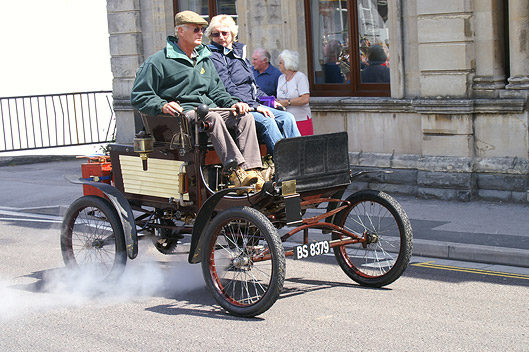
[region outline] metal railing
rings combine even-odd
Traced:
[[[8,97],[0,98],[0,112],[2,127],[0,131],[0,152],[38,149],[112,142],[115,138],[116,123],[112,105],[112,91],[91,91],[85,92],[43,95]]]

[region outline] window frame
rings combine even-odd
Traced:
[[[304,0],[305,17],[307,52],[308,75],[311,92],[311,96],[317,97],[334,96],[391,96],[390,83],[361,83],[360,78],[360,59],[358,53],[359,44],[358,27],[358,4],[357,0],[350,0],[346,3],[349,16],[348,21],[348,31],[354,35],[349,35],[349,52],[351,72],[351,83],[315,83],[314,72],[314,46],[312,40],[312,13],[311,0]]]
[[[217,10],[217,1],[215,0],[208,0],[208,14],[210,20],[214,16],[218,15]],[[179,9],[178,0],[173,0],[173,18],[179,11],[180,13]]]

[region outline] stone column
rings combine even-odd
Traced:
[[[107,3],[107,11],[109,31],[109,37],[111,60],[111,68],[113,75],[113,93],[114,111],[116,115],[116,123],[117,129],[116,138],[116,142],[121,143],[131,143],[136,131],[133,109],[130,104],[130,94],[132,85],[134,81],[136,70],[143,60],[143,48],[140,5],[138,0],[127,0],[123,1],[115,0],[109,0]]]
[[[420,96],[425,97],[468,97],[471,93],[471,86],[475,67],[474,46],[472,28],[472,8],[473,0],[432,1],[428,0],[417,0],[417,16],[418,50],[420,77]]]
[[[266,48],[270,53],[272,57],[272,64],[277,67],[278,63],[278,56],[283,49],[287,49],[297,51],[300,56],[300,71],[307,73],[306,37],[304,11],[304,5],[303,1],[286,0],[269,0],[265,2],[248,0],[240,0],[236,3],[239,16],[239,37],[240,41],[248,46],[248,56],[251,56],[254,50],[259,47]]]
[[[402,30],[403,26],[402,19],[402,6],[401,1],[390,1],[388,4],[389,26],[391,42],[390,49],[391,66],[392,68],[390,77],[391,83],[391,94],[392,98],[403,98],[405,94],[404,90],[405,86],[404,56],[403,39]]]
[[[174,25],[172,0],[107,0],[107,8],[111,62],[111,67],[113,75],[113,97],[117,128],[116,139],[117,143],[132,143],[135,133],[142,128],[141,119],[135,118],[133,109],[130,103],[130,94],[137,69],[147,57],[164,47],[166,36],[174,33]]]
[[[510,66],[510,76],[508,79],[509,84],[505,87],[509,90],[523,90],[520,95],[527,97],[529,93],[529,0],[509,0],[508,4],[509,14],[509,44]]]
[[[481,0],[474,2],[474,37],[476,68],[476,75],[473,81],[474,96],[482,98],[493,98],[498,96],[500,90],[505,88],[505,74],[504,67],[505,63],[504,46],[504,27],[503,0]]]

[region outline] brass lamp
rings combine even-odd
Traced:
[[[141,132],[137,133],[134,139],[134,152],[139,153],[142,161],[143,170],[146,171],[148,170],[147,164],[148,154],[153,151],[154,140],[150,134],[148,134],[144,131],[139,131]]]

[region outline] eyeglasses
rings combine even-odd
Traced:
[[[203,32],[202,33],[205,31],[205,28],[203,27],[194,27],[193,29],[193,33]]]
[[[228,31],[222,31],[218,32],[215,32],[211,33],[211,36],[214,37],[220,37],[220,35],[225,36],[223,37],[227,37],[229,33]]]

